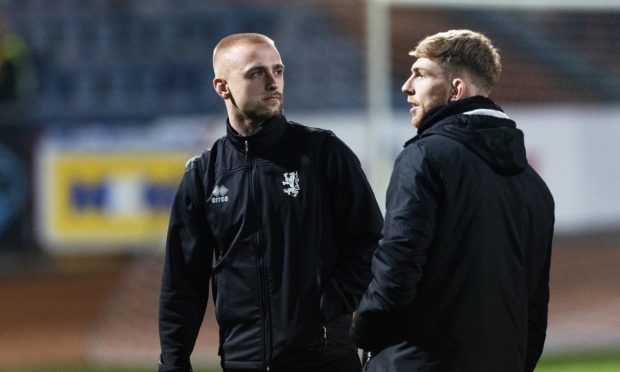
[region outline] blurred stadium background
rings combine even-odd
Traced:
[[[0,370],[29,367],[35,370],[78,363],[154,367],[158,356],[157,306],[164,238],[170,203],[186,159],[206,147],[224,132],[225,111],[211,87],[211,50],[220,37],[236,32],[263,32],[276,40],[286,66],[286,117],[309,125],[332,129],[357,152],[381,202],[393,160],[405,139],[414,135],[400,88],[412,63],[407,53],[424,36],[451,28],[469,28],[486,33],[501,50],[505,70],[493,97],[525,132],[529,160],[545,178],[557,201],[557,222],[552,271],[548,340],[543,358],[550,362],[575,354],[611,355],[620,350],[620,154],[617,140],[620,136],[620,4],[616,1],[474,1],[336,0],[299,1],[273,0],[0,0]],[[217,333],[210,306],[195,352],[195,365],[216,365]],[[575,367],[566,370],[603,370]]]

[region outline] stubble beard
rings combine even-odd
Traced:
[[[435,107],[443,105],[447,103],[447,98],[442,95],[438,94],[430,98],[429,102],[422,103],[418,106],[416,111],[412,118],[412,123],[415,128],[419,128],[422,121],[428,112]]]
[[[257,119],[262,121],[270,119],[275,117],[279,117],[282,116],[283,112],[283,106],[281,102],[276,108],[266,108],[257,110],[254,114]]]
[[[419,109],[415,111],[415,113],[412,117],[412,124],[414,128],[418,128],[424,115],[425,115],[426,111],[424,108],[420,107]]]
[[[256,122],[263,122],[272,118],[279,117],[283,115],[283,100],[281,99],[276,107],[272,107],[268,106],[258,107],[247,114],[251,119]]]

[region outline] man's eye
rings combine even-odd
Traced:
[[[284,71],[285,70],[275,70],[274,73],[274,75],[279,76],[283,75]]]
[[[263,73],[262,71],[255,71],[251,73],[251,76],[254,77],[260,77],[264,74]]]

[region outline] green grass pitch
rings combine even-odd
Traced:
[[[543,357],[536,369],[536,372],[615,372],[620,371],[620,350],[616,351],[602,352],[596,352],[584,354],[573,354],[564,356],[560,356]],[[0,372],[151,372],[156,371],[156,366],[134,367],[106,366],[97,366],[85,364],[74,364],[75,365],[40,366],[13,368],[4,368],[0,366]],[[221,372],[220,367],[196,367],[193,372]]]

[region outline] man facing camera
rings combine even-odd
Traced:
[[[356,347],[349,334],[353,312],[370,280],[370,260],[380,237],[382,217],[373,193],[354,153],[330,131],[302,126],[283,117],[284,65],[272,40],[261,34],[235,34],[220,40],[214,51],[214,90],[223,101],[228,115],[226,135],[215,142],[211,148],[188,162],[171,213],[160,299],[160,335],[161,345],[160,372],[191,371],[190,357],[205,311],[211,279],[217,321],[219,326],[221,364],[225,371],[356,372],[361,368]]]

